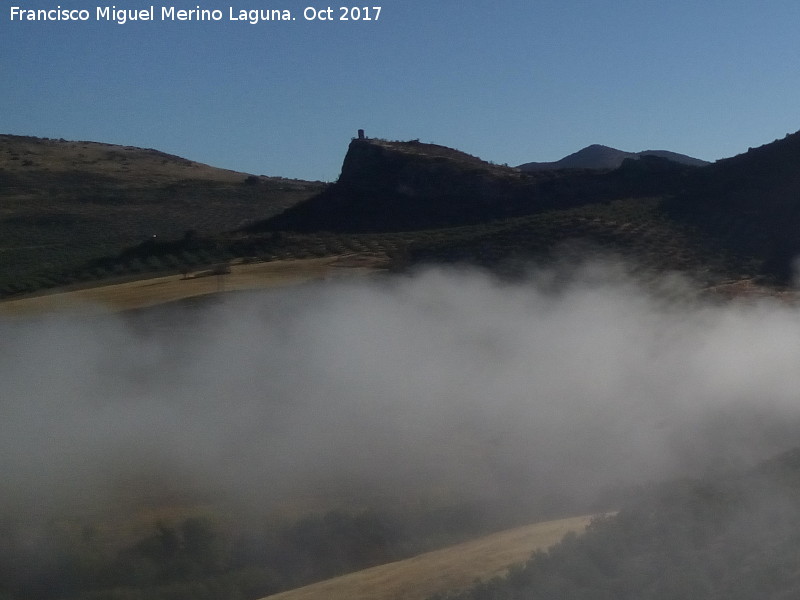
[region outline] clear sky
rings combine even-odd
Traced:
[[[614,0],[370,0],[382,8],[378,21],[306,21],[303,9],[333,7],[332,16],[338,20],[341,4],[290,0],[118,1],[114,6],[97,0],[4,0],[0,15],[0,133],[96,141],[153,148],[217,166],[253,173],[308,179],[335,180],[350,139],[361,127],[371,136],[392,139],[418,139],[454,147],[501,164],[556,160],[594,142],[628,151],[666,149],[710,160],[731,156],[800,129],[800,2],[793,0],[738,1]],[[9,7],[87,9],[92,17],[88,22],[22,22],[11,19]],[[95,20],[98,5],[130,9],[154,6],[156,21],[123,24]],[[161,21],[161,7],[220,9],[224,18],[219,22]],[[229,20],[229,9],[289,9],[296,20],[251,23]]]

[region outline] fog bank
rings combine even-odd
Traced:
[[[560,271],[537,270],[522,282],[501,282],[479,271],[434,269],[386,279],[311,284],[296,288],[228,297],[200,308],[161,308],[135,316],[78,317],[65,314],[32,319],[0,321],[0,462],[3,503],[32,510],[88,500],[115,500],[130,494],[156,497],[182,492],[218,494],[264,506],[303,495],[362,502],[420,496],[490,502],[509,499],[554,508],[584,505],[609,488],[751,462],[797,444],[800,421],[800,310],[774,301],[720,306],[664,302],[664,293],[688,284],[675,278],[644,289],[618,265],[605,262]]]

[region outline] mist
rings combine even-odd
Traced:
[[[774,300],[714,304],[697,300],[666,301],[666,297],[691,297],[691,283],[675,276],[641,284],[623,263],[607,261],[567,267],[533,270],[519,281],[503,281],[479,270],[432,268],[401,276],[317,283],[274,291],[233,295],[212,302],[152,309],[137,314],[90,317],[68,314],[0,321],[0,468],[3,472],[2,509],[34,512],[128,499],[203,494],[262,508],[305,499],[355,506],[430,499],[502,506],[526,504],[549,513],[591,508],[612,490],[642,483],[746,465],[798,444],[800,417],[800,310]]]

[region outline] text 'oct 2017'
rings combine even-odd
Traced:
[[[59,5],[51,8],[33,9],[17,6],[11,6],[8,13],[10,22],[84,22],[89,21],[113,23],[121,25],[137,22],[217,22],[224,21],[254,24],[265,22],[291,21],[312,22],[356,22],[375,23],[381,19],[382,6],[308,6],[299,12],[288,9],[246,8],[231,6],[220,8],[204,8],[199,5],[190,9],[167,6],[152,5],[146,8],[131,9],[114,5],[106,6],[97,6],[92,9],[79,9],[63,8]]]

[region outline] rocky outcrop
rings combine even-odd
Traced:
[[[273,220],[273,227],[300,230],[388,231],[478,222],[508,213],[514,205],[530,199],[532,179],[515,169],[492,164],[462,152],[442,146],[417,142],[393,142],[369,139],[354,139],[349,146],[338,181],[317,197],[294,208]]]
[[[468,225],[547,210],[601,201],[636,193],[649,193],[669,186],[676,172],[688,168],[670,161],[653,157],[628,163],[613,171],[580,170],[523,172],[511,167],[491,163],[452,148],[415,141],[403,142],[356,138],[351,141],[338,181],[317,196],[252,229],[357,232],[385,232]]]

